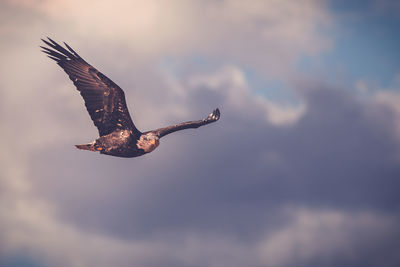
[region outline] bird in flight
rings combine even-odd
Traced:
[[[122,89],[110,79],[89,64],[74,51],[68,44],[65,43],[66,49],[48,37],[48,40],[41,39],[49,47],[40,46],[50,59],[55,60],[60,67],[66,72],[80,93],[84,100],[86,108],[94,124],[98,129],[100,137],[91,143],[88,144],[76,145],[78,149],[93,151],[97,151],[103,154],[120,157],[137,157],[153,151],[159,144],[159,139],[168,134],[181,130],[192,128],[196,128],[219,120],[220,116],[220,112],[218,108],[216,109],[204,119],[195,121],[189,121],[158,129],[145,132],[142,132],[137,129],[132,120],[127,107],[124,93]]]

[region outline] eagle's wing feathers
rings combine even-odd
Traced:
[[[51,48],[40,46],[48,57],[56,61],[58,65],[62,67],[79,91],[83,98],[87,109],[95,125],[98,129],[100,136],[106,135],[118,129],[131,129],[134,135],[139,136],[141,133],[135,126],[129,114],[123,90],[111,80],[85,61],[69,46],[65,43],[67,50],[48,37],[48,40],[41,40]]]
[[[217,108],[210,114],[205,119],[196,121],[191,121],[185,122],[178,124],[162,128],[152,131],[154,134],[160,138],[168,134],[172,133],[176,131],[192,128],[197,128],[204,125],[217,121],[220,117],[220,112],[218,108]]]

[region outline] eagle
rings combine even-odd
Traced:
[[[99,138],[88,144],[74,145],[79,149],[92,151],[107,155],[126,158],[137,157],[151,152],[158,147],[161,138],[171,133],[182,130],[191,128],[195,128],[215,122],[220,119],[220,110],[217,108],[204,119],[195,121],[189,121],[158,129],[144,132],[138,130],[132,120],[127,107],[124,91],[110,79],[89,64],[74,51],[68,44],[64,42],[65,48],[54,41],[50,38],[46,38],[49,40],[40,39],[48,46],[40,46],[49,58],[53,59],[68,75],[83,98],[87,110],[94,124],[97,128],[99,133]]]

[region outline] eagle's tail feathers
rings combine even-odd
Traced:
[[[79,149],[93,151],[97,151],[97,150],[94,143],[90,143],[88,144],[74,145]]]

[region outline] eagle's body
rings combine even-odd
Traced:
[[[69,76],[69,77],[80,92],[85,102],[85,105],[95,125],[98,129],[100,137],[91,143],[82,145],[76,145],[77,148],[92,151],[98,151],[103,154],[121,157],[136,157],[153,151],[159,144],[159,139],[168,134],[177,131],[190,128],[196,128],[217,121],[221,115],[217,108],[206,118],[202,120],[186,122],[142,133],[135,126],[128,111],[123,90],[111,80],[97,70],[80,57],[76,52],[65,43],[67,50],[49,38],[49,41],[43,40],[50,48],[42,46],[43,50],[49,57],[57,62]]]

